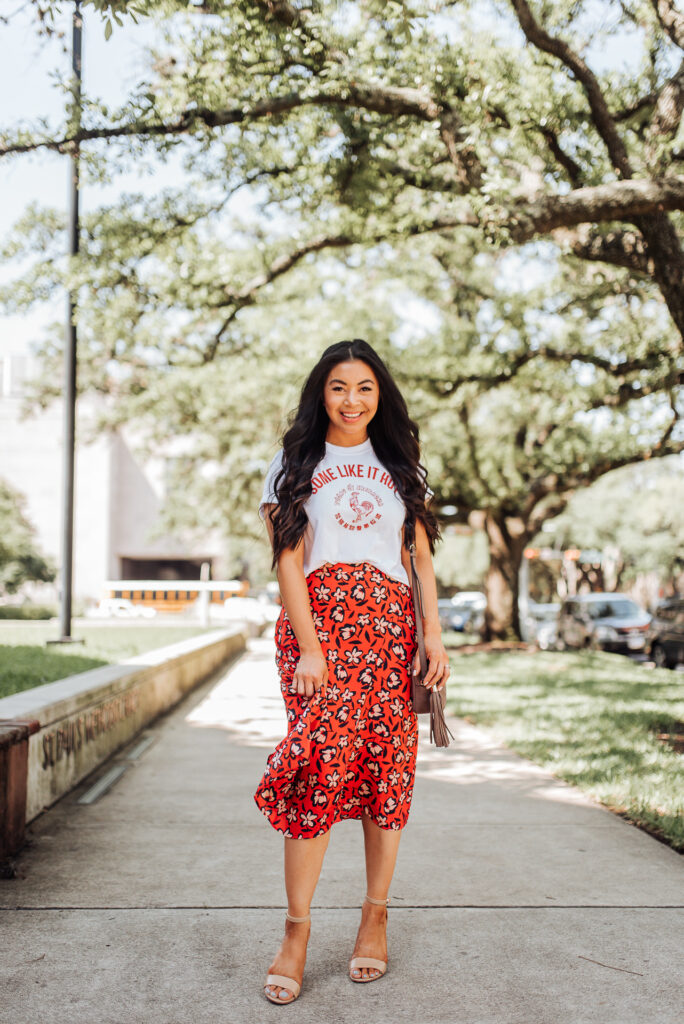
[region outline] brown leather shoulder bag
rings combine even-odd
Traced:
[[[428,689],[421,683],[428,671],[428,661],[425,647],[423,626],[424,608],[422,584],[418,575],[415,562],[416,547],[413,541],[409,546],[411,573],[411,584],[415,614],[417,643],[421,671],[416,675],[412,674],[412,698],[413,711],[418,714],[430,714],[430,741],[439,747],[449,747],[449,737],[454,738],[445,722],[444,709],[446,702],[446,685],[439,691],[435,687]]]

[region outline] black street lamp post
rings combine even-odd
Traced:
[[[75,436],[76,377],[77,363],[77,331],[75,322],[76,296],[71,290],[67,297],[67,319],[65,337],[64,366],[64,433],[62,505],[62,560],[60,610],[60,637],[52,643],[83,642],[71,637],[73,544]],[[72,124],[80,126],[81,90],[82,14],[80,8],[80,0],[75,0],[72,22]],[[77,255],[79,250],[79,144],[74,143],[69,155],[69,209],[68,224],[70,257]]]

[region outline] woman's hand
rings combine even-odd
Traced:
[[[441,639],[441,633],[426,633],[424,638],[426,653],[428,661],[428,670],[422,684],[428,688],[435,687],[440,690],[444,688],[450,673],[449,659]],[[418,649],[416,650],[413,668],[414,674],[420,674],[420,661]]]
[[[317,652],[306,652],[301,655],[293,676],[293,690],[302,696],[311,697],[328,682],[328,672],[327,663],[322,651]]]

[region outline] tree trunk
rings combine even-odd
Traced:
[[[521,638],[518,603],[520,565],[524,550],[530,538],[522,520],[518,518],[507,517],[498,512],[486,511],[483,524],[488,538],[490,562],[486,575],[485,588],[487,604],[483,634],[483,640]]]
[[[653,277],[660,289],[673,320],[680,334],[684,339],[684,256],[677,232],[666,213],[658,213],[647,218],[633,217],[634,222],[647,242],[648,254],[653,260]]]

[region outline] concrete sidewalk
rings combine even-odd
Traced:
[[[371,985],[354,985],[345,977],[365,892],[362,835],[358,820],[335,825],[312,911],[312,930],[302,996],[286,1009],[269,1004],[260,993],[266,971],[282,935],[285,903],[282,876],[282,839],[259,812],[252,797],[269,753],[286,729],[270,639],[258,639],[228,672],[207,682],[147,733],[154,740],[110,791],[90,806],[76,803],[92,778],[32,824],[17,878],[0,884],[0,1022],[54,1024],[69,1021],[99,1024],[251,1024],[286,1016],[289,1022],[503,1024],[680,1024],[684,1018],[684,858],[494,741],[486,731],[451,719],[456,741],[447,751],[432,749],[422,735],[411,817],[402,839],[389,916],[390,965],[386,977]]]

